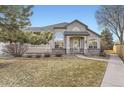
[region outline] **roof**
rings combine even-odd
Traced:
[[[88,28],[86,29],[93,33],[100,37],[102,36],[96,33],[96,32],[91,30],[91,29]]]
[[[41,27],[31,27],[24,29],[27,30],[35,32],[41,31]]]
[[[67,27],[65,26],[69,23],[63,22],[64,23],[60,23],[46,26],[42,27],[30,27],[24,30],[29,30],[33,32],[37,32],[46,31],[51,31],[55,28],[60,28]]]
[[[65,35],[67,36],[78,35],[88,36],[90,34],[88,32],[80,31],[75,31],[77,32],[73,31],[65,31],[64,34]]]
[[[100,37],[100,35],[88,28],[88,26],[83,23],[82,22],[78,20],[75,20],[69,23],[65,22],[64,22],[56,24],[46,26],[42,27],[30,27],[24,30],[28,30],[34,32],[48,31],[53,31],[55,29],[63,29],[67,27],[69,25],[75,22],[77,22],[85,26],[86,28],[86,29]],[[68,32],[67,31],[67,33],[68,33]],[[72,31],[72,33],[73,33],[73,32]],[[77,33],[78,33],[78,32],[77,31]]]
[[[75,22],[81,23],[80,24],[85,26],[87,28],[89,27],[80,21],[76,19],[76,20],[73,21],[67,25],[65,26],[67,26]]]

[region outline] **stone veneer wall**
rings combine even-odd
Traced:
[[[88,50],[84,50],[84,55],[99,55],[100,53],[100,49],[86,49]]]

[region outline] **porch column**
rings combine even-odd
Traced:
[[[51,48],[54,49],[55,47],[54,40],[53,38],[50,42]]]
[[[70,52],[70,37],[68,36],[66,36],[66,53],[69,54]]]
[[[87,54],[88,52],[88,37],[86,35],[84,38],[84,54]]]
[[[66,36],[64,36],[64,49],[66,49]]]
[[[55,32],[53,32],[53,36],[51,41],[52,43],[52,49],[56,48],[55,47]]]
[[[97,38],[97,49],[100,49],[100,38]]]

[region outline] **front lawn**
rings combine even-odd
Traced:
[[[100,84],[103,78],[106,67],[107,62],[101,62],[90,60],[85,60],[75,57],[67,58],[63,57],[59,58],[55,58],[51,57],[53,58],[14,58],[10,60],[0,59],[0,86],[11,86],[34,87],[50,86],[51,87],[57,86],[72,87],[94,86],[100,86]]]

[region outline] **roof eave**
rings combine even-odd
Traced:
[[[94,31],[92,31],[92,30],[88,28],[86,29],[93,33],[97,35],[99,37],[101,37],[101,35],[100,35]]]

